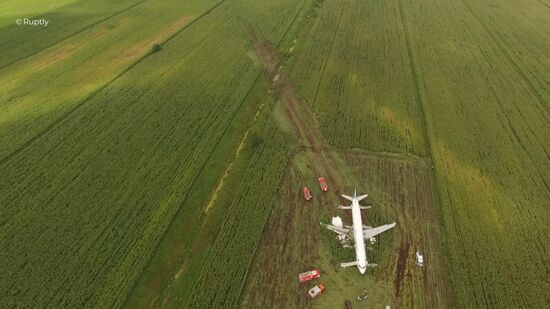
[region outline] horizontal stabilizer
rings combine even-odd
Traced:
[[[360,201],[365,198],[368,197],[368,194],[363,195],[359,196],[356,196],[354,192],[354,196],[353,197],[351,196],[346,195],[342,194],[342,197],[350,201],[354,201],[355,200]]]
[[[355,199],[353,197],[346,195],[342,194],[342,197],[350,201],[352,201]]]
[[[397,224],[394,222],[395,223],[383,225],[375,228],[369,229],[364,229],[363,231],[363,235],[365,239],[370,239],[370,238],[375,236],[392,228]]]
[[[354,266],[357,266],[358,262],[356,261],[352,261],[354,262],[345,262],[340,264],[342,268]]]

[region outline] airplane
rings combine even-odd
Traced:
[[[357,266],[361,274],[365,274],[367,267],[375,267],[377,264],[369,264],[366,257],[365,243],[364,240],[373,238],[373,237],[394,227],[396,223],[387,224],[374,228],[366,226],[362,224],[361,210],[370,208],[370,206],[362,206],[358,203],[369,195],[368,194],[357,196],[355,190],[353,197],[345,195],[341,196],[353,203],[349,206],[339,206],[340,209],[351,210],[352,212],[353,226],[338,226],[320,223],[328,229],[335,232],[340,236],[353,238],[355,243],[354,245],[356,254],[356,261],[341,263],[341,267]]]

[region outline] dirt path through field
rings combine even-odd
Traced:
[[[314,171],[315,175],[325,175],[331,183],[332,188],[337,195],[341,192],[338,186],[347,176],[340,171],[333,168],[336,164],[330,163],[336,161],[340,163],[345,163],[338,154],[327,142],[320,131],[318,121],[311,111],[300,97],[292,85],[284,68],[279,63],[277,52],[269,42],[261,41],[253,32],[250,36],[256,54],[264,67],[267,79],[272,81],[276,89],[279,101],[296,137],[301,143],[305,147],[310,151],[308,155],[312,162],[311,166]]]
[[[273,268],[285,273],[283,281],[318,261],[320,237],[318,220],[334,215],[341,193],[349,193],[355,184],[368,183],[370,192],[383,207],[382,212],[398,221],[398,232],[390,256],[377,277],[379,287],[387,283],[393,287],[394,304],[398,307],[409,301],[429,307],[449,303],[449,287],[445,280],[437,280],[445,267],[437,257],[429,269],[417,270],[410,264],[414,264],[413,252],[420,249],[431,249],[430,258],[441,256],[440,245],[436,226],[437,220],[432,199],[431,183],[428,176],[429,165],[426,159],[399,154],[372,153],[360,151],[344,151],[331,147],[322,134],[316,117],[294,88],[284,67],[280,65],[277,52],[270,43],[260,40],[252,32],[250,36],[255,53],[265,70],[265,78],[272,83],[284,117],[290,125],[291,130],[301,145],[296,151],[300,160],[293,156],[294,168],[299,170],[301,166],[305,166],[305,174],[299,178],[294,170],[285,181],[289,182],[279,194],[279,201],[276,209],[278,216],[271,220],[263,239],[270,251],[280,257],[277,261],[270,261],[270,255],[259,255],[260,266]],[[249,284],[256,286],[266,285],[259,294],[252,290],[250,296],[246,298],[245,305],[261,303],[265,305],[284,304],[279,295],[287,282],[275,283],[266,278],[249,278]],[[316,177],[328,177],[330,190],[328,194],[314,194],[315,203],[304,208],[302,196],[296,196],[295,191],[309,181],[312,173]],[[380,212],[376,211],[364,218],[365,224],[370,225],[373,218]],[[339,211],[345,223],[351,221],[351,213]],[[288,242],[288,232],[294,237],[292,243],[302,249],[298,252]],[[297,299],[293,306],[302,307],[311,305]],[[418,225],[427,224],[435,226],[418,229]],[[273,287],[273,292],[265,293]],[[345,191],[340,193],[341,185]]]

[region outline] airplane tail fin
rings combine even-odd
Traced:
[[[366,194],[364,195],[358,196],[356,197],[358,201],[360,201],[366,198],[367,196],[368,198],[368,194]]]

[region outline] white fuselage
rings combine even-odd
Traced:
[[[355,249],[357,261],[357,266],[361,274],[365,274],[367,266],[366,252],[363,233],[363,226],[362,222],[361,211],[358,200],[354,197],[351,207],[353,224],[353,229],[355,245]]]

